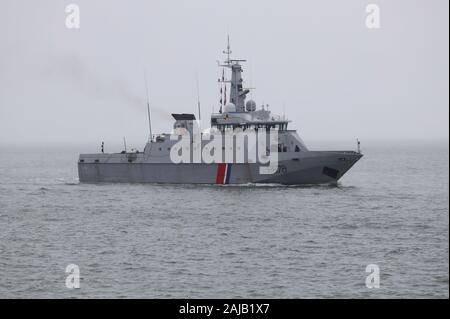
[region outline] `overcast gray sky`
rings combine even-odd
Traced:
[[[320,0],[294,1],[229,0],[223,1],[201,0],[183,1],[39,0],[1,0],[0,5],[0,144],[83,143],[120,142],[123,136],[136,143],[144,143],[148,135],[143,74],[144,66],[148,74],[154,133],[170,131],[172,123],[170,112],[196,112],[196,76],[198,72],[204,125],[214,107],[217,112],[219,97],[217,80],[220,72],[215,61],[222,58],[228,32],[234,57],[247,59],[243,75],[247,85],[256,88],[252,94],[258,105],[264,102],[275,113],[286,113],[305,141],[334,139],[423,139],[448,138],[449,122],[448,0]],[[366,6],[369,2],[378,4],[381,10],[381,29],[368,29],[365,24]],[[65,5],[76,2],[80,8],[80,29],[67,29],[65,25]]]

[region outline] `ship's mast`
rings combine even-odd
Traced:
[[[227,49],[222,52],[227,55],[227,57],[223,64],[219,64],[220,67],[226,67],[231,69],[231,80],[226,80],[222,76],[222,82],[225,83],[230,83],[230,95],[229,102],[233,103],[236,107],[236,112],[245,112],[245,103],[246,95],[249,93],[249,89],[244,89],[242,84],[243,80],[241,74],[243,71],[240,62],[244,62],[247,60],[237,59],[231,59],[231,52],[230,39],[228,35],[227,40]],[[224,100],[228,100],[225,95]],[[226,84],[225,85],[225,93],[226,91]]]

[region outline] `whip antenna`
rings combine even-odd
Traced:
[[[148,120],[149,132],[149,142],[152,142],[152,133],[151,118],[149,101],[149,97],[147,79],[146,72],[144,69],[144,76],[146,93],[147,105]]]
[[[197,92],[197,97],[198,113],[198,118],[200,126],[201,126],[201,111],[200,96],[199,81],[199,77],[197,72],[196,76]]]

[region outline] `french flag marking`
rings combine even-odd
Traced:
[[[230,180],[231,172],[231,164],[221,163],[219,164],[218,165],[216,179],[216,184],[228,184]]]

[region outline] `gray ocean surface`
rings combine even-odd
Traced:
[[[370,144],[363,145],[365,155],[337,186],[288,187],[276,185],[215,186],[128,184],[79,184],[77,178],[77,159],[80,148],[58,148],[24,149],[3,147],[0,151],[0,298],[232,298],[449,298],[449,154],[447,142]],[[73,263],[80,267],[81,289],[67,289],[65,267]],[[380,270],[380,288],[368,289],[365,283],[368,264],[377,264]]]

